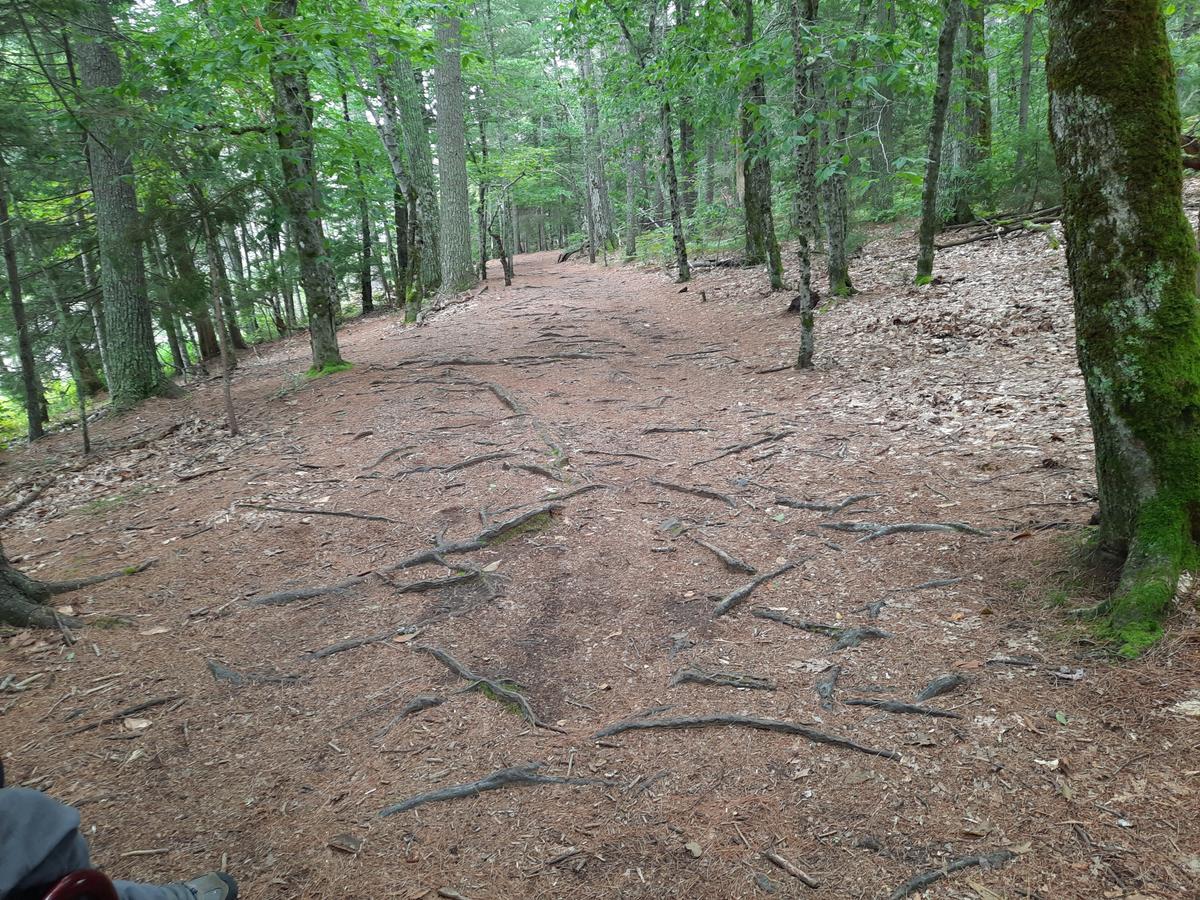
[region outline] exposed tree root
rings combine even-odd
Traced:
[[[483,792],[502,788],[550,784],[587,785],[611,785],[610,780],[542,775],[538,774],[540,764],[525,765],[500,769],[476,781],[452,786],[417,795],[382,809],[377,816],[384,818],[430,803],[475,796]]]
[[[299,601],[317,598],[343,592],[368,580],[368,576],[356,576],[328,585],[285,590],[249,599],[245,605],[252,607],[281,606]]]
[[[434,695],[424,695],[416,697],[405,705],[389,722],[377,731],[375,736],[378,741],[387,736],[398,723],[408,716],[424,710],[438,706],[444,702],[444,698]]]
[[[952,692],[967,683],[967,679],[960,675],[951,673],[940,676],[931,681],[916,697],[917,702],[923,702]]]
[[[770,620],[797,629],[830,637],[836,639],[832,649],[836,651],[856,647],[865,640],[890,638],[891,633],[873,627],[860,627],[848,628],[796,619],[784,613],[770,609],[758,607],[751,612],[756,617]]]
[[[401,471],[396,473],[397,477],[429,471],[439,471],[443,473],[448,473],[458,471],[491,461],[509,458],[517,454],[509,451],[496,451],[471,457],[455,463],[441,466],[437,465],[424,465]]]
[[[692,464],[693,467],[708,463],[755,448],[764,444],[780,440],[793,434],[791,429],[769,434],[759,439],[725,448],[715,456],[700,460]]]
[[[389,583],[397,594],[422,592],[429,590],[438,590],[473,581],[483,576],[479,570],[470,570],[456,573],[452,575],[439,578],[423,579],[400,585]]]
[[[963,577],[953,577],[944,579],[936,579],[920,583],[910,588],[903,588],[893,589],[897,592],[927,590],[951,586],[959,583],[963,581]]]
[[[250,673],[240,673],[209,658],[206,663],[215,680],[227,682],[235,686],[243,686],[247,684],[293,684],[301,680],[301,675],[262,675]]]
[[[471,683],[466,690],[484,689],[500,701],[514,704],[529,723],[536,727],[561,733],[565,733],[563,729],[545,722],[538,717],[526,697],[508,685],[515,684],[507,679],[496,679],[473,672],[444,650],[426,645],[414,647],[416,651],[429,653],[441,662],[455,674]]]
[[[151,559],[138,565],[95,576],[80,579],[52,582],[44,582],[32,579],[11,566],[0,548],[0,622],[21,627],[62,629],[66,626],[81,625],[80,620],[60,614],[48,604],[51,597],[143,571],[156,561]]]
[[[951,718],[962,719],[961,715],[957,713],[894,700],[873,698],[856,698],[843,701],[845,705],[866,707],[890,713],[922,715],[938,718]]]
[[[595,449],[588,449],[581,451],[586,454],[616,457],[634,458],[658,462],[663,462],[660,458],[647,455],[635,452],[628,452],[610,451]]]
[[[736,508],[737,504],[732,497],[709,488],[700,486],[693,487],[665,481],[655,478],[649,478],[650,484],[672,491],[695,495],[703,498],[716,500],[726,503],[732,508]]]
[[[791,561],[772,571],[761,575],[727,595],[719,602],[713,613],[714,618],[722,616],[726,614],[750,596],[756,588],[797,567],[806,560],[802,559],[795,561]]]
[[[791,508],[829,513],[840,512],[853,505],[880,496],[877,492],[868,494],[859,494],[851,495],[840,501],[833,503],[828,503],[816,501],[798,501],[782,496],[776,496],[775,504]]]
[[[0,522],[5,521],[13,515],[33,503],[53,482],[47,481],[32,485],[28,493],[0,508]]]
[[[821,884],[789,861],[771,850],[763,851],[763,857],[786,873],[799,880],[808,887],[814,889],[819,889]]]
[[[641,435],[647,435],[664,434],[685,433],[706,432],[711,429],[700,427],[652,426],[642,430]]]
[[[329,510],[317,508],[299,507],[288,507],[247,503],[241,503],[240,506],[266,511],[304,515],[310,515],[351,518],[369,521],[376,521],[395,524],[397,520],[382,516],[348,511]]]
[[[902,757],[898,752],[872,748],[792,722],[743,715],[718,713],[707,715],[620,721],[593,734],[595,740],[634,730],[716,727],[735,726],[801,736],[814,743],[826,744],[857,752],[899,761]]]
[[[365,637],[349,639],[333,644],[307,654],[306,658],[310,660],[322,659],[326,657],[372,644],[390,640],[401,634],[414,633],[416,629],[413,625],[405,624]]]
[[[50,595],[57,595],[71,592],[112,580],[140,573],[154,565],[157,560],[152,558],[136,565],[85,578],[43,583]]]
[[[672,687],[687,683],[693,683],[709,686],[720,686],[758,690],[776,690],[777,686],[775,682],[766,678],[736,671],[705,671],[693,665],[689,665],[675,673],[668,685]]]
[[[842,669],[840,665],[833,665],[815,682],[814,687],[819,699],[820,706],[826,710],[833,709],[833,699],[837,681],[840,676]]]
[[[698,545],[714,554],[727,568],[733,571],[738,571],[753,575],[757,573],[757,569],[750,564],[730,554],[721,548],[702,539],[689,534],[688,538]]]
[[[955,522],[937,523],[901,523],[888,525],[863,522],[831,522],[829,523],[820,523],[820,527],[839,531],[864,533],[864,537],[859,539],[860,543],[877,539],[899,533],[926,533],[930,532],[959,533],[982,537],[990,537],[990,533],[964,524]]]
[[[504,465],[508,469],[517,469],[535,474],[557,482],[562,482],[564,478],[561,472],[552,469],[548,467],[527,463],[514,463]]]
[[[947,864],[941,868],[922,873],[908,880],[894,890],[889,896],[888,900],[900,900],[926,888],[951,874],[976,866],[987,868],[997,867],[1014,859],[1016,854],[1008,850],[1001,850],[988,854],[961,858]]]

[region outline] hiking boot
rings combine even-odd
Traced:
[[[199,900],[238,900],[238,887],[236,881],[228,874],[221,872],[209,872],[183,883],[182,886],[191,892],[192,896]]]

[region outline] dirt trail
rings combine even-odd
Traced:
[[[911,877],[966,857],[995,854],[1000,868],[969,867],[931,886],[929,897],[1196,897],[1200,836],[1195,826],[1197,721],[1164,711],[1196,686],[1197,630],[1190,620],[1145,661],[1112,667],[1047,600],[1083,594],[1060,571],[1089,514],[1090,453],[1059,253],[976,246],[948,254],[946,284],[912,289],[894,261],[904,243],[879,240],[855,269],[862,293],[819,316],[819,370],[764,372],[789,362],[795,325],[745,271],[705,274],[684,293],[654,273],[555,263],[551,253],[518,258],[518,281],[448,309],[420,329],[383,316],[347,328],[343,347],[355,370],[306,383],[303,338],[245,357],[234,391],[247,434],[231,441],[220,432],[218,382],[99,428],[101,459],[63,480],[5,528],[6,550],[46,578],[159,556],[155,569],[69,597],[77,614],[127,616],[133,625],[86,629],[71,649],[46,634],[10,637],[0,673],[40,679],[0,697],[9,774],[79,806],[101,863],[126,877],[159,878],[226,864],[253,898],[520,897],[884,897]],[[553,783],[515,784],[378,818],[389,804],[528,764]],[[722,714],[792,722],[799,734],[736,726],[595,733],[630,718],[666,719]],[[453,547],[557,497],[561,506],[474,548]],[[68,458],[69,436],[9,461],[20,472]],[[523,695],[539,728],[514,703],[451,672],[453,662]],[[756,676],[752,688],[671,681],[688,669]],[[88,731],[67,732],[148,699],[177,694],[181,699]],[[754,579],[737,561],[763,575],[795,563],[715,619],[718,602]],[[892,712],[941,675],[959,675],[950,691],[906,712]],[[815,890],[761,854],[771,851],[821,885]],[[438,545],[442,561],[394,565]],[[935,531],[873,528],[906,523],[952,523]],[[815,732],[899,758],[811,740]],[[833,628],[790,628],[788,618]]]

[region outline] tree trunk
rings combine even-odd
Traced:
[[[987,202],[986,190],[981,190],[980,164],[990,156],[992,140],[992,120],[989,76],[986,55],[986,8],[984,2],[966,4],[966,12],[961,25],[961,65],[963,72],[963,96],[962,135],[956,138],[951,181],[951,205],[953,212],[947,224],[967,224],[976,218],[974,207],[978,201]]]
[[[758,68],[744,87],[739,111],[740,133],[743,151],[744,181],[743,201],[746,243],[746,264],[755,265],[767,264],[771,288],[778,291],[784,287],[780,251],[775,231],[771,203],[771,180],[768,126],[763,113],[766,101],[765,80]],[[741,29],[739,48],[740,55],[750,54],[755,39],[754,16],[754,0],[742,0],[740,7]]]
[[[132,132],[123,122],[123,115],[115,100],[122,87],[121,65],[116,50],[118,39],[106,0],[96,0],[79,7],[79,17],[83,32],[75,45],[82,87],[90,99],[84,115],[88,132],[87,152],[94,202],[101,264],[100,277],[103,292],[107,370],[111,406],[122,410],[162,391],[166,385],[156,354],[141,244],[141,225],[134,179]]]
[[[636,152],[631,137],[627,135],[625,151],[626,162],[625,185],[625,207],[624,254],[626,260],[636,260],[637,252],[638,219],[636,181],[637,177]]]
[[[1018,137],[1015,167],[1017,180],[1023,181],[1028,137],[1028,128],[1032,75],[1032,58],[1035,20],[1033,12],[1026,12],[1023,16],[1023,32],[1018,107]]]
[[[937,226],[937,195],[942,149],[952,76],[955,36],[962,13],[962,0],[943,0],[944,18],[938,41],[936,83],[927,142],[928,150],[922,197],[922,213],[919,228],[919,249],[917,265],[917,282],[927,282],[932,276],[934,257],[934,238]]]
[[[705,204],[709,207],[713,206],[715,202],[716,158],[716,140],[709,135],[705,141]]]
[[[36,440],[44,436],[43,421],[45,403],[42,386],[37,374],[32,342],[22,294],[22,285],[8,200],[8,182],[3,160],[0,158],[0,242],[3,248],[11,310],[16,334],[29,439]]]
[[[1093,429],[1100,508],[1101,546],[1125,557],[1121,580],[1106,608],[1113,634],[1127,654],[1136,653],[1161,634],[1157,619],[1170,607],[1182,569],[1200,564],[1200,306],[1196,299],[1197,247],[1181,203],[1180,120],[1171,52],[1159,0],[1050,0],[1047,5],[1050,27],[1047,73],[1050,93],[1051,137],[1063,183],[1063,221],[1075,310],[1078,355]]]
[[[465,290],[475,282],[470,235],[469,188],[466,160],[464,100],[461,72],[461,20],[444,15],[438,18],[435,30],[438,53],[438,63],[435,71],[436,117],[440,190],[441,251],[440,260],[442,289],[453,293]]]
[[[335,324],[339,304],[334,276],[327,253],[314,160],[313,111],[306,68],[290,31],[298,14],[298,0],[271,0],[269,10],[276,32],[271,64],[271,79],[274,96],[275,137],[279,148],[283,178],[281,198],[287,211],[299,259],[300,278],[304,291],[308,316],[313,369],[320,370],[342,364]]]
[[[678,273],[677,281],[682,283],[690,280],[690,270],[683,227],[681,205],[678,188],[673,141],[670,102],[664,98],[660,108],[660,133],[663,149],[663,172],[666,182],[672,227],[673,245]]]
[[[803,234],[810,245],[819,239],[820,222],[816,176],[818,152],[818,137],[817,118],[819,97],[816,64],[809,61],[811,40],[808,36],[815,29],[818,13],[818,0],[789,0],[789,21],[793,46],[793,114],[796,128],[794,153],[795,185],[792,213],[793,225],[798,233]]]
[[[594,73],[591,52],[589,48],[581,52],[578,59],[583,87],[581,94],[584,130],[585,179],[591,218],[595,232],[596,242],[606,248],[616,247],[615,227],[612,218],[604,161],[604,154],[599,132],[599,111],[596,99],[598,87]]]

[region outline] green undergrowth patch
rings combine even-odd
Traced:
[[[501,545],[521,536],[540,532],[546,530],[552,522],[552,514],[548,512],[542,512],[511,528],[487,542],[487,546],[492,547]]]
[[[311,367],[305,374],[305,379],[312,380],[340,372],[347,371],[353,368],[353,364],[345,361],[341,361],[336,363],[330,363],[320,367]]]

